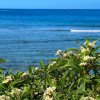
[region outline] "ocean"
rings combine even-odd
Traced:
[[[55,55],[56,51],[60,49],[63,50],[70,48],[75,48],[73,47],[80,48],[78,47],[80,46],[75,43],[77,41],[82,43],[84,42],[86,38],[90,38],[92,42],[94,39],[98,39],[97,45],[98,44],[99,46],[100,42],[100,10],[68,10],[62,9],[64,10],[58,9],[59,10],[51,9],[53,10],[47,9],[36,9],[32,10],[28,9],[0,9],[0,58],[3,58],[7,60],[7,62],[3,64],[0,65],[2,67],[8,69],[6,70],[12,69],[13,71],[17,71],[22,70],[20,71],[25,71],[31,66],[39,66],[39,60],[43,60],[45,64],[52,58],[56,57]]]

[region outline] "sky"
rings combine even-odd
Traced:
[[[0,0],[0,8],[8,8],[23,9],[100,9],[100,0]]]

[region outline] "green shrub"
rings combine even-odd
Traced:
[[[14,74],[11,72],[7,72],[7,74],[5,74],[3,73],[3,69],[0,69],[0,100],[100,100],[100,53],[98,49],[100,48],[100,46],[95,46],[96,41],[90,42],[89,39],[87,39],[84,44],[85,45],[80,44],[81,48],[79,49],[71,49],[63,51],[62,50],[58,50],[56,54],[58,57],[54,59],[53,59],[46,65],[41,61],[40,63],[41,67],[30,67],[28,71],[26,72],[19,72],[15,74]],[[6,60],[1,59],[0,61],[3,62]]]

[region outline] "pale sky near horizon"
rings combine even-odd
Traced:
[[[16,8],[21,9],[100,9],[100,0],[0,0],[0,8],[13,8],[18,9]]]

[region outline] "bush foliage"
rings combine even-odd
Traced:
[[[15,74],[14,73],[10,71],[5,74],[2,68],[0,70],[0,100],[100,100],[100,54],[99,50],[100,46],[95,46],[96,42],[97,41],[90,42],[90,40],[88,38],[83,45],[79,43],[80,47],[81,45],[80,49],[71,49],[63,51],[62,50],[58,50],[56,54],[58,57],[54,59],[53,59],[46,65],[41,61],[40,63],[41,67],[30,67],[28,71],[26,72],[19,72]],[[1,63],[5,62],[5,60],[1,59],[0,60]]]

